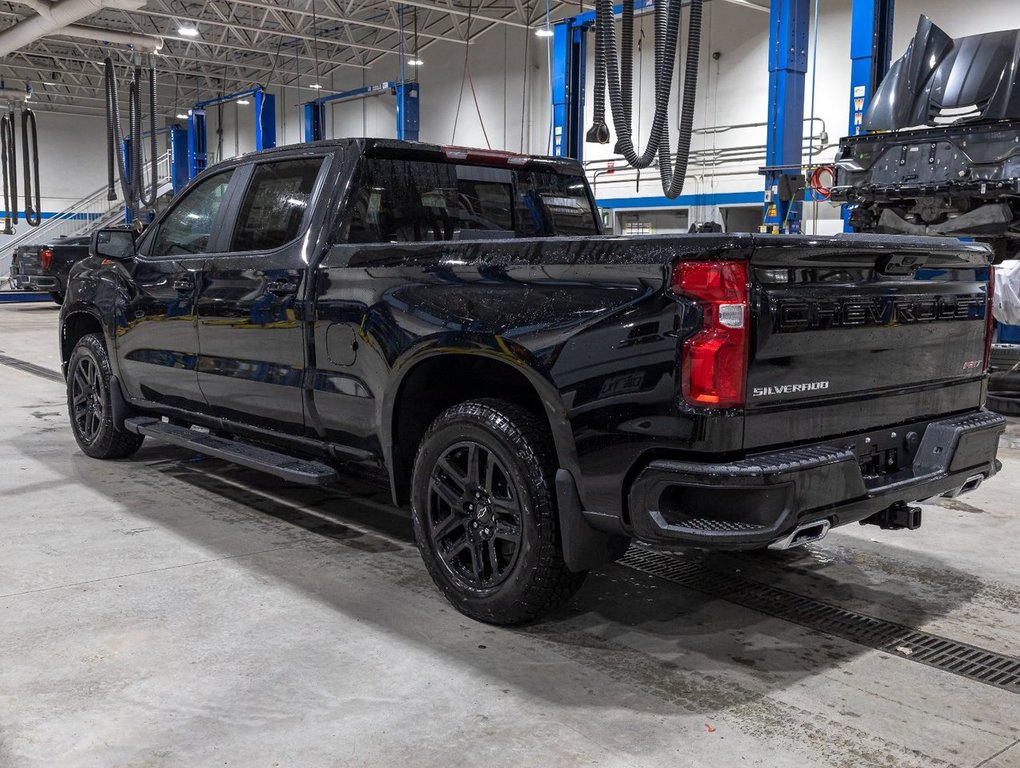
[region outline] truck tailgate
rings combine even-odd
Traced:
[[[827,239],[785,238],[782,244],[759,240],[752,259],[752,315],[755,321],[748,375],[744,446],[752,448],[856,432],[977,408],[982,404],[988,308],[989,252],[982,246],[963,244],[955,240],[915,239],[857,235]]]

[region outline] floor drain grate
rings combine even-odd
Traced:
[[[0,364],[1,364],[50,380],[62,383],[64,382],[64,378],[59,372],[25,361],[3,355],[0,355]]]
[[[715,597],[828,634],[1012,692],[1020,694],[1020,659],[991,651],[845,609],[742,577],[713,570],[701,562],[685,560],[671,554],[631,547],[618,564]]]

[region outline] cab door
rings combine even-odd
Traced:
[[[306,356],[304,313],[309,261],[318,234],[308,228],[319,178],[325,171],[326,159],[321,156],[304,156],[295,158],[265,161],[243,167],[243,193],[239,193],[235,216],[229,224],[230,238],[227,250],[206,258],[197,300],[199,347],[198,381],[214,415],[235,423],[297,436],[304,432],[304,384]]]
[[[217,236],[226,211],[226,202],[236,170],[231,168],[209,176],[188,190],[139,242],[139,251],[132,265],[130,292],[118,316],[117,341],[121,380],[129,397],[189,411],[205,411],[205,402],[198,387],[197,368],[199,349],[195,304],[204,261],[217,247]]]

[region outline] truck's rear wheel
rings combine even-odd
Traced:
[[[72,351],[67,370],[67,401],[72,430],[76,441],[83,452],[90,457],[104,459],[124,458],[136,452],[145,438],[116,427],[113,421],[111,399],[112,371],[106,347],[101,337],[95,333],[81,337]]]
[[[497,625],[525,622],[565,601],[577,591],[587,574],[569,572],[563,561],[552,482],[555,464],[543,423],[526,409],[504,401],[487,399],[463,403],[446,410],[432,423],[417,452],[412,483],[412,510],[417,544],[431,577],[454,606],[472,618]]]

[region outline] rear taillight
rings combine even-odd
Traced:
[[[50,269],[52,263],[53,255],[53,249],[45,248],[40,250],[39,255],[40,265],[42,269],[46,270]]]
[[[746,261],[693,261],[676,263],[672,269],[671,284],[672,292],[697,301],[703,312],[702,328],[683,343],[681,357],[682,396],[687,403],[702,407],[731,408],[744,406],[746,385],[749,324],[748,281],[748,265]]]
[[[995,271],[994,266],[989,265],[989,271],[986,316],[986,326],[985,349],[983,370],[988,371],[990,367],[991,347],[995,329],[995,323],[993,315],[993,304],[995,285]]]

